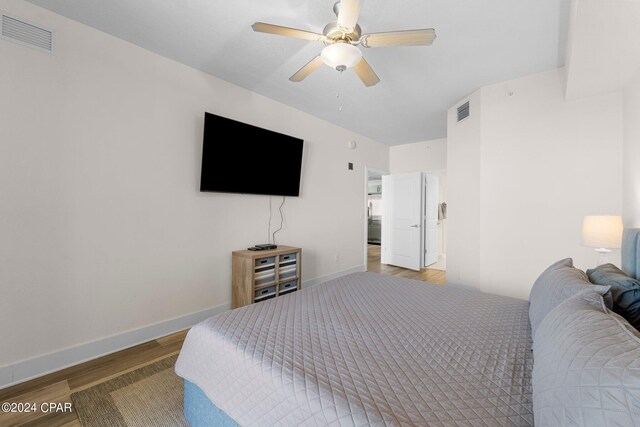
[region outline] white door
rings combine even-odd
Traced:
[[[382,250],[382,263],[388,264],[420,271],[422,258],[421,253],[422,179],[421,172],[413,173],[382,176],[382,195],[384,210],[382,225],[383,230],[381,242]]]
[[[439,176],[431,174],[425,174],[425,199],[424,244],[425,252],[424,265],[425,267],[437,262],[439,257],[439,241],[438,218],[439,182]]]

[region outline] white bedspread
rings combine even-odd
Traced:
[[[527,301],[494,295],[433,285],[371,273],[358,273],[282,297],[217,315],[191,329],[176,365],[177,374],[200,387],[214,404],[243,426],[362,426],[366,425],[467,426],[533,425],[530,381],[533,362]]]

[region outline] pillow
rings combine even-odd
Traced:
[[[632,278],[627,275],[613,264],[605,264],[593,269],[588,270],[587,274],[591,282],[598,285],[603,285],[610,286],[613,300],[613,311],[621,315],[635,328],[640,330],[640,281]]]
[[[601,295],[587,290],[563,302],[550,312],[539,326],[534,346],[534,364],[532,376],[534,421],[536,426],[637,426],[640,415],[640,334],[622,318],[606,309]]]
[[[587,275],[582,271],[573,267],[573,260],[569,257],[553,264],[542,273],[535,282],[531,290],[529,298],[530,304],[529,315],[532,331],[532,335],[535,340],[536,329],[540,323],[548,313],[560,303],[579,292],[585,290],[590,289],[603,295],[608,292],[609,287],[593,285],[589,282]]]

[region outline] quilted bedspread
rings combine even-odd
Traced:
[[[176,365],[177,374],[200,387],[214,404],[243,426],[533,426],[531,376],[533,364],[532,347],[527,301],[462,289],[456,289],[372,273],[356,273],[292,294],[217,315],[191,328]]]

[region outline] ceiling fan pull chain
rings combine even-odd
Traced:
[[[341,99],[340,98],[340,92],[343,88],[343,84],[342,86],[343,80],[343,73],[344,69],[338,69],[338,70],[340,74],[338,88],[336,95],[336,97],[338,100],[338,111],[340,114],[343,110],[343,103]]]

